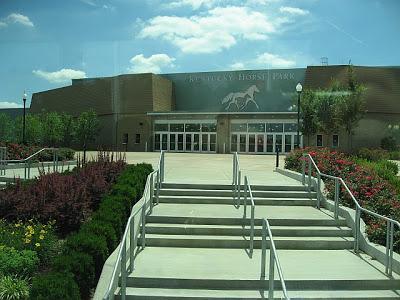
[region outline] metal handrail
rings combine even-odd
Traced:
[[[162,181],[162,177],[164,173],[164,153],[161,151],[158,169],[150,173],[147,178],[143,195],[143,202],[141,206],[132,210],[131,215],[128,220],[123,236],[121,240],[117,258],[107,290],[103,297],[103,300],[110,300],[114,299],[114,294],[118,284],[120,275],[121,273],[121,286],[120,291],[121,299],[126,300],[126,284],[128,273],[127,264],[128,260],[127,255],[127,251],[129,256],[129,272],[134,271],[135,251],[137,247],[138,235],[141,228],[141,245],[143,250],[145,247],[145,238],[146,232],[145,228],[146,218],[146,211],[149,207],[148,215],[152,214],[154,203],[154,197],[159,204],[159,190],[161,187]],[[140,212],[140,218],[135,227],[135,218]],[[127,248],[128,231],[129,233],[129,252]],[[156,194],[153,193],[156,189]]]
[[[255,207],[251,186],[247,176],[245,176],[244,179],[244,197],[243,201],[244,209],[243,217],[244,221],[244,227],[247,223],[247,194],[249,193],[250,198],[251,202],[251,206],[250,227],[250,247],[249,254],[250,258],[252,258],[254,245],[254,223]]]
[[[240,207],[241,191],[241,174],[242,172],[240,168],[239,160],[237,152],[234,152],[233,159],[233,178],[232,182],[233,194],[233,198],[236,206]]]
[[[53,153],[53,172],[59,171],[58,170],[58,153],[59,149],[57,148],[43,148],[32,154],[26,158],[18,160],[6,160],[0,161],[0,163],[6,164],[9,163],[23,163],[24,165],[24,179],[30,179],[31,161],[34,157],[45,151],[52,151]]]
[[[400,222],[367,209],[363,208],[356,199],[344,180],[340,177],[325,174],[320,171],[312,157],[309,153],[304,153],[303,157],[307,158],[309,163],[308,170],[308,188],[310,192],[311,190],[312,164],[315,167],[318,181],[317,186],[317,207],[319,208],[321,197],[321,177],[326,177],[335,181],[334,208],[334,215],[335,219],[338,219],[340,188],[341,183],[354,203],[356,208],[355,217],[355,240],[354,251],[359,253],[359,246],[361,234],[360,222],[361,218],[361,211],[386,221],[387,225],[386,236],[385,273],[392,277],[393,255],[394,233],[394,225],[397,225],[400,230]],[[305,159],[303,159],[302,166],[302,184],[305,185]]]
[[[5,176],[6,174],[6,170],[7,160],[6,162],[7,154],[7,148],[5,147],[0,147],[0,176]]]
[[[265,281],[266,257],[266,236],[268,235],[270,243],[269,277],[269,288],[268,299],[274,299],[274,283],[275,263],[277,268],[282,290],[284,295],[284,299],[290,299],[288,295],[284,278],[282,270],[278,256],[269,223],[267,219],[263,217],[262,222],[262,242],[261,265],[261,279]]]

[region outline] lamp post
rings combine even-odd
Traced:
[[[302,86],[300,82],[296,85],[296,90],[298,95],[297,112],[297,137],[296,148],[299,148],[300,144],[300,135],[299,131],[300,127],[300,97],[302,90]]]
[[[26,137],[25,133],[26,125],[26,99],[27,95],[25,91],[24,90],[23,99],[23,144],[25,144],[26,140],[25,141]]]

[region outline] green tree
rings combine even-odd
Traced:
[[[0,116],[0,142],[8,142],[12,140],[12,136],[13,124],[12,120],[7,114],[3,113],[1,113]]]
[[[89,143],[94,141],[98,135],[100,129],[99,122],[98,118],[96,114],[93,110],[89,110],[91,111],[84,112],[80,115],[76,122],[75,131],[75,140],[82,146],[83,152],[83,162],[86,163],[86,153],[87,147]]]
[[[341,98],[339,102],[338,108],[339,118],[343,128],[346,132],[348,136],[348,146],[350,151],[352,148],[352,137],[353,137],[355,128],[357,128],[360,120],[364,117],[365,113],[365,87],[357,82],[354,72],[353,67],[349,64],[348,71],[348,77],[347,86],[344,90],[348,91],[347,92],[346,96]]]
[[[48,113],[44,113],[40,116],[40,120],[42,124],[42,137],[41,139],[44,145],[51,146],[55,147],[59,145],[62,140],[63,136],[62,135],[62,131],[63,123],[61,117],[58,113],[54,112],[50,112]]]
[[[30,145],[38,145],[42,144],[42,130],[43,128],[41,120],[39,116],[34,114],[26,114],[26,127],[25,131],[26,135],[26,143]],[[13,137],[13,141],[16,142],[22,143],[23,131],[23,116],[19,116],[14,119],[14,128],[15,128]]]
[[[335,83],[334,86],[329,89],[325,90],[320,90],[315,92],[317,96],[316,110],[317,108],[318,129],[326,135],[330,135],[338,131],[340,126],[340,123],[337,104],[339,101],[337,100],[342,98],[341,92],[338,89]]]
[[[303,91],[300,104],[301,108],[301,115],[302,121],[300,125],[300,129],[303,135],[307,137],[307,142],[309,146],[310,143],[310,136],[311,136],[317,133],[318,125],[318,120],[316,112],[317,110],[317,95],[311,90],[307,89]]]
[[[61,130],[62,140],[62,145],[66,147],[70,147],[72,142],[73,142],[75,134],[75,128],[76,122],[73,116],[68,114],[64,113],[60,115],[62,124]]]

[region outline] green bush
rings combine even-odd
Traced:
[[[59,272],[52,272],[35,277],[32,281],[31,296],[31,300],[54,300],[58,299],[69,300],[80,300],[79,288],[73,278],[72,274],[65,272],[61,273]]]
[[[391,136],[386,137],[382,138],[381,143],[381,148],[385,150],[392,151],[396,151],[397,149],[397,143],[395,138]]]
[[[93,233],[99,236],[103,236],[107,242],[107,245],[109,253],[110,253],[116,248],[117,244],[117,238],[115,230],[112,225],[112,224],[105,222],[97,220],[93,220],[93,221],[85,223],[81,228],[81,232],[89,233]]]
[[[39,264],[39,259],[36,252],[31,250],[24,250],[20,251],[13,248],[8,247],[0,246],[0,274],[11,275],[18,275],[24,277],[32,277],[33,273],[37,271]]]
[[[359,158],[363,158],[369,161],[376,161],[385,160],[389,159],[389,155],[388,151],[383,149],[378,149],[362,148],[358,151],[357,155]]]
[[[400,160],[400,151],[393,151],[389,152],[389,159],[394,160]]]
[[[99,278],[103,265],[109,253],[106,240],[104,236],[99,236],[94,233],[81,231],[68,237],[65,243],[65,248],[67,253],[75,251],[76,252],[81,252],[86,253],[91,256],[94,262],[95,276],[96,279]]]
[[[29,298],[29,286],[27,281],[26,280],[11,276],[2,276],[0,279],[0,299],[9,300],[24,300]]]
[[[72,273],[74,277],[75,282],[77,282],[80,290],[80,294],[83,299],[89,299],[91,287],[95,284],[95,275],[94,262],[91,256],[85,253],[71,251],[70,253],[66,253],[59,256],[55,259],[53,265],[53,269],[61,273],[65,272]]]

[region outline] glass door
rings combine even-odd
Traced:
[[[216,152],[216,134],[210,134],[209,139],[210,137],[210,151],[212,152]]]
[[[192,151],[192,134],[188,133],[190,134],[185,134],[185,151],[189,152]]]
[[[209,134],[202,134],[201,143],[201,150],[202,152],[206,152],[210,151],[209,148]]]
[[[177,133],[177,150],[180,151],[184,151],[184,135],[183,133],[179,133],[178,135]]]
[[[161,145],[161,135],[159,134],[155,134],[154,145],[154,150],[156,151],[160,151],[161,147],[160,149]]]
[[[236,134],[231,134],[231,152],[236,152],[238,149],[238,135]]]
[[[275,134],[275,139],[274,152],[276,152],[278,148],[279,150],[277,151],[282,152],[283,135],[281,134]]]
[[[271,153],[275,152],[274,149],[274,138],[273,134],[267,134],[266,137],[266,151],[267,153]]]
[[[170,134],[169,137],[169,150],[171,151],[175,151],[176,149],[176,134]]]
[[[239,137],[239,152],[247,152],[247,140],[246,136],[248,135],[244,134],[240,134]]]
[[[193,144],[193,151],[197,152],[200,151],[200,134],[197,133],[193,133],[193,138],[192,136]]]
[[[249,153],[253,153],[256,152],[255,141],[256,141],[255,138],[255,134],[249,134],[248,137],[248,151]]]
[[[255,152],[259,153],[263,153],[264,151],[264,134],[257,134],[256,144],[258,145],[256,147],[257,151]]]
[[[293,141],[293,135],[291,134],[285,134],[285,144],[284,148],[285,150],[284,152],[288,153],[294,148]]]

